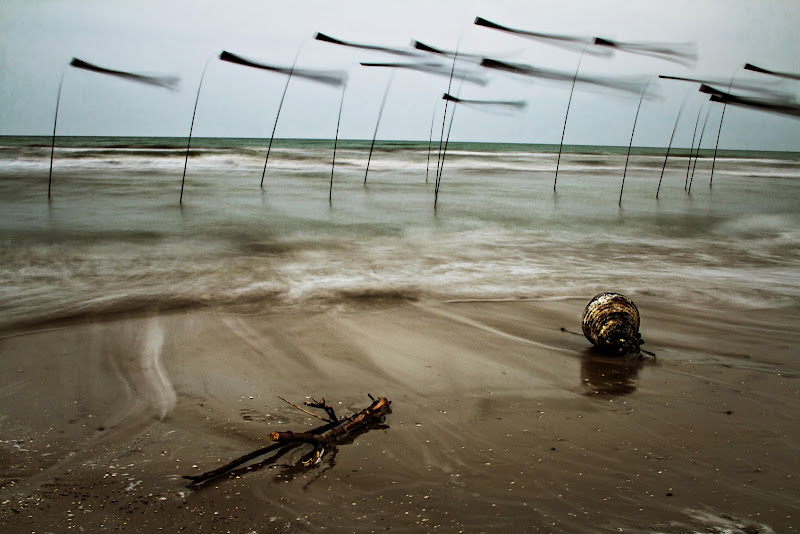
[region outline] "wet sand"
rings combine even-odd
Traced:
[[[372,303],[324,311],[261,313],[217,309],[87,321],[2,332],[0,336],[0,529],[4,532],[126,531],[258,532],[379,531],[424,532],[796,532],[800,523],[800,460],[799,310],[724,310],[684,307],[642,295],[631,295],[641,310],[643,339],[658,359],[627,362],[595,355],[580,332],[580,314],[591,296],[566,300],[426,303]],[[289,467],[307,448],[281,459],[282,465],[258,466],[192,489],[181,476],[206,471],[266,445],[271,430],[306,430],[322,424],[278,399],[277,394],[300,404],[309,396],[328,399],[342,416],[368,406],[368,394],[389,397],[393,408],[383,424],[329,449],[317,467]]]

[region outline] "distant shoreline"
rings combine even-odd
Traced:
[[[85,147],[122,148],[163,148],[168,149],[185,148],[187,137],[153,136],[57,136],[56,146],[74,148]],[[498,152],[502,151],[554,153],[558,152],[559,144],[537,143],[515,143],[451,141],[448,148],[456,150],[477,150],[489,152]],[[259,146],[265,143],[264,138],[214,137],[192,137],[191,148],[231,148],[245,146]],[[782,151],[719,149],[716,155],[729,158],[768,157],[782,159],[800,159],[800,151]],[[0,146],[27,147],[50,147],[52,136],[16,135],[0,135]],[[564,144],[563,152],[573,154],[615,154],[628,151],[626,146],[584,145]],[[333,144],[334,139],[276,138],[272,147],[294,148],[319,147]],[[375,145],[379,148],[427,148],[429,141],[399,140],[378,140]],[[368,149],[371,141],[367,139],[339,139],[338,144],[341,149]],[[638,155],[659,155],[665,153],[666,147],[633,146],[630,153]],[[689,156],[690,147],[671,147],[670,156]],[[704,148],[699,151],[700,157],[713,154],[714,148]]]

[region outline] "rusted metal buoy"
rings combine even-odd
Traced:
[[[639,332],[640,318],[638,309],[631,299],[621,294],[608,292],[596,295],[587,305],[582,316],[582,329],[585,336],[597,349],[606,354],[623,356],[632,355],[641,355],[640,346],[643,342]]]

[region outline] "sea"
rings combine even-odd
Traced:
[[[596,146],[564,146],[555,180],[559,145],[448,143],[438,182],[439,142],[378,141],[370,158],[370,141],[276,139],[265,165],[268,139],[192,138],[187,160],[187,138],[57,137],[51,161],[51,137],[0,137],[0,329],[117,314],[233,306],[254,311],[322,310],[353,305],[391,305],[420,301],[590,298],[603,290],[667,300],[678,305],[754,309],[800,306],[800,153],[701,150],[696,160],[685,149],[637,148]]]

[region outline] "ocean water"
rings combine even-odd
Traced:
[[[276,140],[261,189],[266,142],[258,139],[194,139],[188,162],[183,200],[179,205],[186,140],[166,138],[58,138],[53,165],[52,196],[48,202],[50,138],[0,137],[0,327],[84,316],[222,305],[269,311],[288,307],[322,309],[356,303],[398,303],[408,300],[589,298],[597,292],[611,290],[703,306],[754,308],[797,307],[800,302],[800,154],[719,151],[710,188],[711,151],[701,151],[689,195],[686,191],[687,151],[671,154],[657,199],[664,149],[634,149],[627,168],[621,204],[619,198],[627,147],[565,147],[555,193],[553,186],[557,146],[450,143],[445,161],[437,204],[434,210],[436,150],[428,160],[428,142],[378,142],[364,183],[369,141],[339,141],[331,187],[333,140]]]

